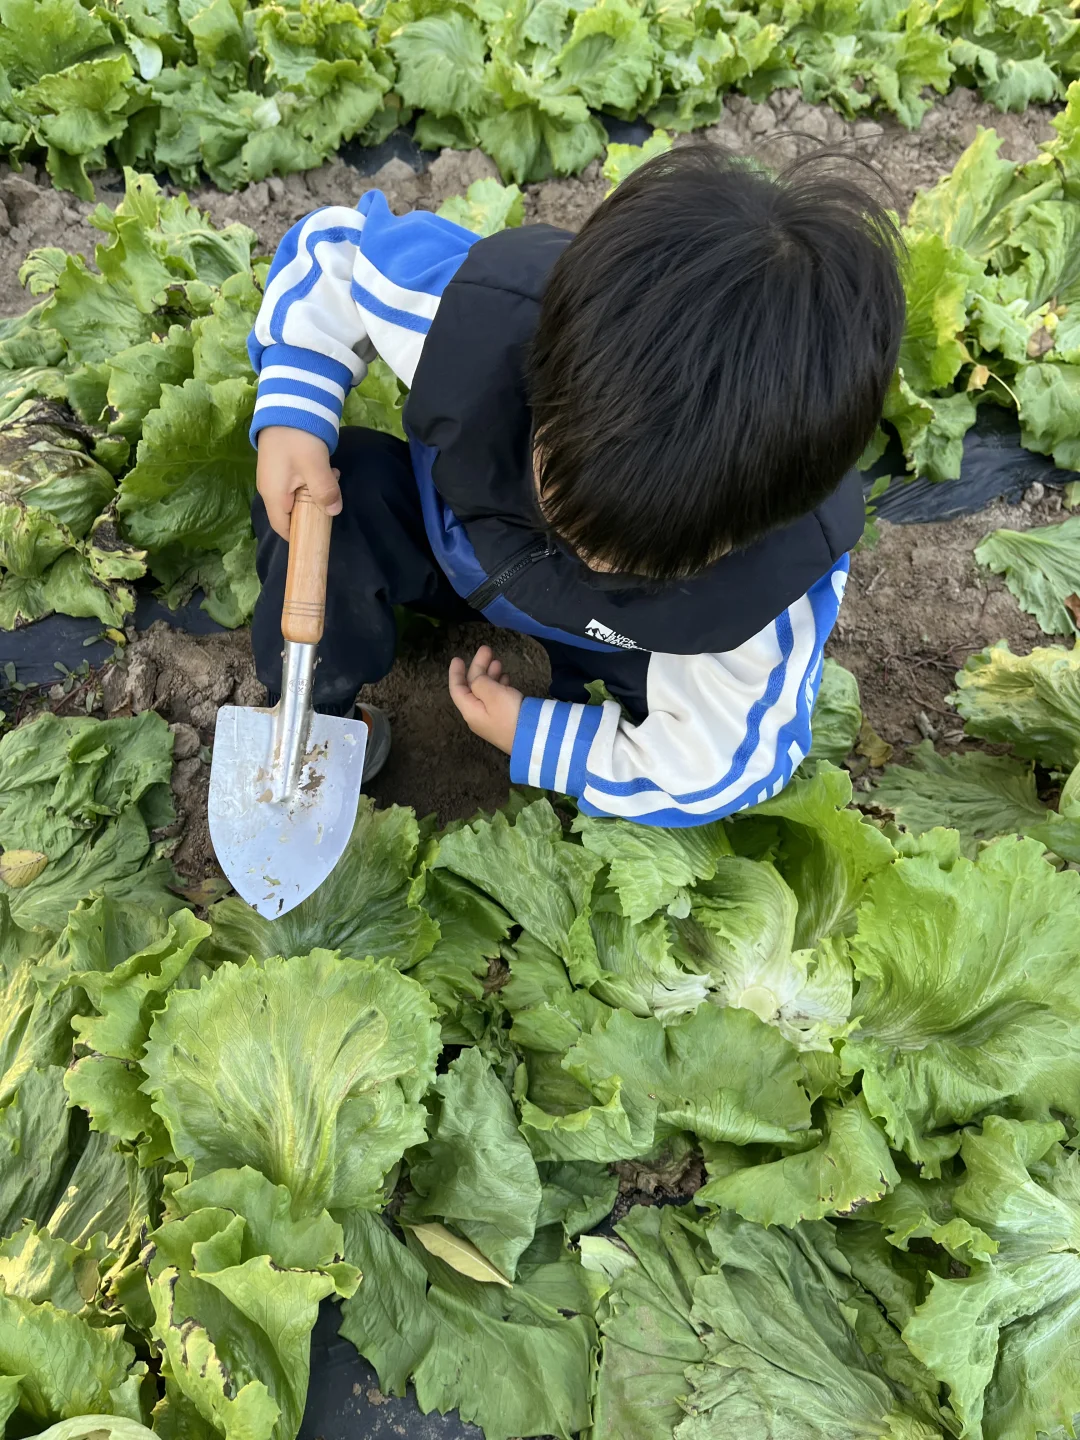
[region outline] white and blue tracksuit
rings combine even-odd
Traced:
[[[532,493],[531,432],[522,370],[547,275],[571,237],[546,226],[531,226],[483,239],[426,211],[394,217],[380,192],[370,191],[355,208],[321,209],[292,228],[277,251],[248,350],[260,384],[251,435],[272,424],[304,429],[337,448],[343,400],[378,354],[411,390],[404,417],[424,529],[436,561],[456,593],[498,625],[539,637],[552,655],[553,675],[570,665],[574,683],[553,680],[553,698],[524,700],[511,757],[511,780],[571,794],[585,812],[671,827],[703,824],[777,794],[807,752],[825,642],[835,622],[848,572],[848,553],[862,531],[863,501],[857,478],[849,477],[817,511],[719,562],[702,577],[661,589],[608,590],[538,529]],[[620,703],[583,704],[580,678],[603,678]]]

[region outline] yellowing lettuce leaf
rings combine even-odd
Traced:
[[[1010,743],[1018,754],[1034,759],[1049,767],[1074,768],[1080,759],[1080,650],[1040,646],[1025,656],[1014,655],[1005,640],[970,657],[956,677],[957,690],[950,698],[964,720],[967,733],[988,740]]]

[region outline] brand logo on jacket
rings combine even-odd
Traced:
[[[585,627],[586,634],[593,638],[623,649],[637,650],[641,648],[633,640],[593,618]]]

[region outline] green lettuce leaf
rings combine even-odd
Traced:
[[[1057,1143],[1065,1134],[1059,1124],[1023,1122],[990,1116],[979,1131],[966,1131],[962,1148],[966,1176],[954,1195],[957,1210],[997,1240],[997,1254],[973,1264],[966,1278],[933,1277],[931,1293],[904,1327],[904,1339],[914,1354],[949,1388],[950,1404],[964,1432],[1004,1440],[1006,1436],[1066,1433],[1080,1404],[1080,1378],[1074,1362],[1080,1283],[1080,1176],[1075,1152],[1064,1152]]]
[[[556,1223],[562,1224],[567,1238],[573,1238],[594,1228],[610,1213],[616,1201],[619,1187],[618,1177],[605,1166],[589,1162],[547,1163],[538,1166],[542,1187],[541,1207],[537,1219],[538,1228]]]
[[[250,505],[254,490],[255,454],[247,437],[255,398],[255,386],[243,380],[224,380],[211,385],[195,377],[180,385],[163,385],[159,407],[145,416],[136,464],[121,483],[118,507],[132,543],[151,549],[168,546],[229,551],[247,532]]]
[[[598,1102],[588,1109],[557,1116],[542,1111],[527,1099],[522,1106],[522,1128],[538,1160],[617,1160],[648,1153],[665,1134],[684,1129],[715,1141],[785,1143],[801,1140],[810,1126],[810,1112],[795,1051],[777,1032],[749,1012],[706,1005],[680,1023],[664,1026],[654,1019],[640,1019],[621,1010],[611,1012],[568,1051],[561,1065]]]
[[[822,676],[812,715],[812,741],[808,759],[813,760],[826,760],[835,765],[840,766],[855,745],[862,722],[858,683],[853,675],[836,661],[826,657],[823,665]]]
[[[1021,441],[1027,449],[1052,456],[1056,465],[1065,469],[1080,469],[1080,379],[1080,364],[1060,364],[1041,362],[1022,366],[1015,377],[1015,386],[1021,418]]]
[[[967,299],[970,286],[983,270],[964,250],[948,243],[938,232],[908,228],[904,232],[908,253],[905,289],[908,299],[907,323],[899,357],[900,368],[907,382],[918,392],[931,392],[951,385],[968,355],[961,338],[967,322]]]
[[[594,1407],[595,1440],[619,1440],[632,1434],[636,1440],[668,1440],[685,1414],[683,1407],[690,1390],[687,1370],[706,1359],[705,1342],[691,1319],[695,1286],[714,1261],[697,1218],[685,1208],[636,1206],[615,1228],[624,1249],[613,1257],[620,1268],[607,1298],[602,1323],[603,1346]]]
[[[695,881],[713,878],[719,858],[732,853],[722,821],[705,826],[674,829],[641,826],[617,819],[598,819],[581,815],[574,821],[574,831],[581,835],[584,849],[609,865],[609,884],[619,895],[623,914],[636,925],[664,908],[672,914],[686,915],[690,902],[688,889]]]
[[[1075,594],[1080,581],[1080,516],[1056,524],[1023,532],[1001,529],[987,536],[976,548],[975,559],[995,573],[1003,575],[1010,590],[1027,613],[1034,615],[1044,632],[1051,635],[1077,633],[1077,622],[1063,602]]]
[[[515,920],[572,966],[579,956],[596,966],[587,915],[594,880],[602,861],[581,846],[565,841],[559,820],[547,800],[538,800],[524,807],[511,823],[501,811],[442,836],[434,866],[448,868],[490,894]]]
[[[167,991],[180,979],[211,928],[187,910],[180,910],[167,921],[131,906],[123,907],[104,897],[88,907],[72,913],[66,934],[71,968],[62,985],[81,989],[99,1014],[74,1016],[77,1056],[65,1075],[65,1087],[72,1101],[89,1113],[91,1127],[139,1148],[143,1164],[170,1155],[169,1140],[142,1087],[145,1077],[140,1064],[154,1014],[165,1005]],[[126,942],[119,952],[115,941],[123,936]]]
[[[867,1202],[879,1200],[900,1178],[889,1152],[887,1140],[860,1097],[846,1105],[825,1104],[824,1138],[814,1148],[736,1171],[711,1180],[695,1194],[695,1203],[733,1210],[746,1219],[764,1225],[796,1226],[801,1220],[818,1220],[829,1215],[845,1215]]]
[[[0,1112],[0,1231],[7,1235],[28,1218],[40,1221],[48,1216],[68,1162],[69,1120],[61,1066],[32,1067],[22,1075],[18,1089]],[[0,1364],[0,1373],[19,1373],[4,1370]]]
[[[427,1256],[401,1244],[379,1217],[357,1211],[344,1218],[346,1257],[361,1270],[365,1278],[355,1297],[344,1302],[341,1331],[374,1366],[383,1392],[402,1395],[411,1376],[421,1412],[457,1410],[463,1422],[481,1425],[487,1440],[510,1440],[513,1436],[545,1434],[568,1440],[590,1423],[589,1397],[596,1333],[592,1320],[581,1314],[565,1316],[520,1285],[511,1290],[469,1280]]]
[[[854,1002],[855,1033],[843,1043],[842,1064],[846,1075],[862,1074],[862,1092],[872,1113],[883,1121],[893,1147],[904,1150],[917,1163],[933,1154],[933,1132],[968,1122],[987,1109],[1007,1102],[1035,1119],[1052,1109],[1075,1115],[1080,1108],[1080,1053],[1073,1016],[1080,1002],[1075,962],[1077,925],[1080,921],[1080,878],[1053,870],[1036,841],[1001,840],[983,850],[976,864],[960,856],[954,832],[932,831],[870,884],[850,953],[859,983]]]
[[[449,6],[409,21],[395,31],[387,45],[397,64],[396,88],[407,105],[441,116],[481,115],[490,108],[491,98],[485,79],[486,44],[482,27],[468,16],[467,8]]]
[[[890,864],[895,854],[888,838],[849,807],[853,787],[847,773],[822,763],[813,777],[796,777],[781,794],[739,815],[730,830],[733,845],[738,853],[753,853],[762,847],[758,836],[767,835],[766,853],[796,896],[798,906],[794,942],[797,948],[809,948],[839,929],[846,933],[853,928],[854,914],[869,878]],[[762,825],[762,820],[773,817],[780,822],[774,833]]]
[[[196,991],[174,989],[154,1020],[142,1065],[148,1077],[144,1087],[171,1135],[173,1149],[198,1178],[215,1169],[250,1165],[291,1191],[297,1211],[378,1205],[383,1178],[407,1147],[424,1139],[422,1097],[432,1082],[440,1042],[434,1008],[423,989],[385,963],[342,958],[317,949],[309,955],[222,967]]]
[[[710,980],[705,975],[692,973],[681,968],[673,954],[666,918],[659,914],[637,924],[620,913],[619,901],[611,892],[604,892],[595,903],[590,923],[602,973],[593,986],[594,993],[611,1006],[622,1006],[639,1016],[655,1016],[664,1023],[695,1010],[709,996]]]
[[[671,136],[664,130],[656,129],[642,145],[612,143],[607,146],[602,173],[609,186],[608,193],[613,190],[636,169],[655,156],[670,151],[672,144]]]
[[[907,1440],[936,1440],[941,1435],[934,1394],[915,1393],[890,1375],[896,1359],[903,1361],[903,1347],[895,1331],[872,1318],[880,1313],[853,1279],[827,1222],[806,1222],[795,1231],[763,1227],[725,1213],[709,1222],[707,1232],[716,1267],[694,1285],[693,1325],[703,1334],[707,1358],[687,1371],[692,1390],[686,1404],[688,1418],[675,1428],[676,1440],[701,1440],[719,1433],[746,1433],[749,1425],[760,1431],[847,1440],[869,1434],[903,1436]],[[868,1353],[861,1331],[871,1323],[877,1353]]]
[[[524,219],[524,197],[516,185],[504,186],[492,178],[482,178],[470,184],[465,196],[451,196],[437,210],[438,215],[482,236],[486,236],[510,227],[521,225]]]
[[[103,15],[89,11],[76,0],[6,0],[0,12],[0,63],[7,72],[12,84],[23,85],[49,73],[63,70],[88,54],[112,43],[113,35]]]
[[[99,1268],[105,1257],[104,1243],[78,1247],[52,1235],[45,1228],[37,1229],[32,1220],[27,1220],[22,1227],[0,1242],[0,1291],[39,1304],[45,1303],[72,1314],[78,1314],[96,1298],[99,1281]]]
[[[709,977],[715,1003],[750,1010],[799,1049],[831,1051],[833,1039],[844,1033],[851,1007],[852,983],[851,970],[840,941],[824,941],[814,950],[793,950],[798,906],[794,893],[770,863],[731,857],[718,862],[716,876],[693,891],[690,918],[674,922],[679,960]]]
[[[293,1440],[302,1419],[308,1385],[310,1338],[320,1301],[334,1294],[352,1295],[359,1279],[358,1271],[341,1261],[342,1231],[325,1212],[311,1220],[292,1220],[290,1193],[251,1169],[217,1171],[173,1195],[179,1214],[153,1232],[147,1252],[147,1274],[154,1315],[151,1329],[163,1352],[162,1373],[207,1423],[223,1434]]]
[[[961,834],[963,853],[974,859],[981,842],[1001,836],[1028,833],[1048,820],[1050,813],[1037,797],[1032,767],[1009,757],[988,755],[978,750],[939,756],[929,739],[918,744],[909,754],[910,765],[888,765],[871,794],[872,803],[892,812],[896,822],[917,836],[936,827],[954,828]]]
[[[408,1206],[408,1219],[443,1219],[462,1233],[510,1280],[515,1276],[518,1261],[532,1241],[541,1204],[541,1186],[535,1163],[520,1132],[512,1101],[479,1049],[465,1049],[436,1082],[430,1140],[409,1155],[410,1181],[419,1198]]]
[[[66,1003],[68,996],[54,1004],[52,995],[43,992],[38,983],[43,966],[37,963],[49,948],[49,938],[39,933],[23,930],[13,921],[7,900],[0,896],[0,1105],[6,1104],[16,1092],[25,1073],[32,1068],[66,1064],[70,1048],[70,1025],[75,1002]]]
[[[123,1326],[95,1327],[78,1316],[45,1302],[39,1304],[0,1290],[0,1377],[17,1380],[16,1412],[24,1426],[40,1428],[57,1421],[97,1412],[112,1412],[136,1421],[142,1419],[138,1396],[147,1365],[136,1360],[134,1349],[123,1338]]]
[[[0,846],[33,851],[46,856],[46,867],[29,883],[13,889],[0,880],[14,919],[22,926],[59,931],[81,898],[107,887],[116,899],[141,898],[167,912],[181,903],[165,889],[172,880],[171,866],[154,852],[146,819],[161,825],[173,815],[166,786],[171,772],[172,735],[162,718],[149,711],[128,720],[61,719],[47,712],[0,738]]]

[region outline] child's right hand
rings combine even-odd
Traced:
[[[342,502],[339,484],[340,472],[331,467],[329,452],[324,441],[302,430],[285,426],[269,426],[258,433],[257,490],[264,503],[271,526],[285,540],[289,539],[290,519],[296,490],[306,486],[315,502],[331,516],[341,513]]]

